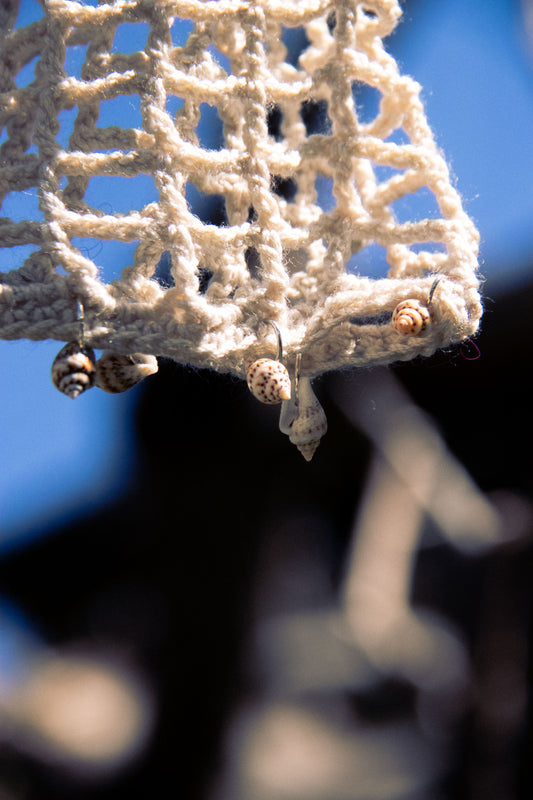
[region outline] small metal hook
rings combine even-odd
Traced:
[[[80,345],[84,346],[85,332],[85,323],[84,308],[82,302],[78,299],[76,299],[76,320],[79,324],[79,341]]]
[[[276,358],[277,361],[282,362],[283,357],[283,353],[282,340],[281,333],[276,323],[272,321],[269,322],[273,327],[275,331],[277,336],[278,346],[278,350]]]
[[[432,301],[435,291],[440,281],[440,278],[436,278],[433,283],[430,289],[428,297],[428,305],[430,305]]]
[[[296,356],[295,368],[294,381],[294,398],[296,403],[298,403],[299,387],[301,364],[302,355],[300,351]]]

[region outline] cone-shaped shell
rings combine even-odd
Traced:
[[[110,393],[118,393],[126,391],[134,386],[146,377],[158,371],[158,362],[154,356],[136,353],[129,355],[118,354],[111,351],[104,351],[96,365],[96,385],[101,389]]]
[[[280,419],[280,429],[289,436],[289,440],[296,446],[306,460],[310,461],[319,445],[321,439],[327,431],[327,419],[324,411],[312,389],[309,378],[303,376],[299,379],[297,403],[293,402],[285,404]]]
[[[409,299],[399,303],[394,310],[392,317],[392,324],[396,331],[404,335],[421,335],[426,329],[430,322],[430,315],[428,309],[418,299]]]
[[[248,368],[247,375],[247,380],[248,386],[253,395],[261,402],[268,404],[277,404],[289,399],[291,395],[291,386],[290,377],[286,368],[281,362],[266,358],[262,358],[251,363]]]
[[[94,353],[91,348],[82,347],[78,342],[74,341],[66,344],[60,351],[54,359],[51,370],[52,381],[56,388],[71,399],[75,399],[82,393],[93,386],[95,381],[95,362]]]

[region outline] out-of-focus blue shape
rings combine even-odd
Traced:
[[[60,342],[23,342],[0,342],[0,357],[4,377],[0,384],[0,407],[3,411],[0,433],[0,555],[20,541],[30,539],[72,516],[90,512],[112,498],[125,484],[130,476],[134,460],[133,446],[127,428],[137,389],[125,395],[110,395],[95,389],[85,393],[74,401],[59,392],[50,380],[50,365],[61,346]]]

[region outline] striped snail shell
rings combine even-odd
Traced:
[[[426,329],[430,322],[430,315],[428,309],[418,299],[408,299],[399,303],[394,310],[392,317],[392,324],[396,331],[405,335],[421,335]]]
[[[109,351],[104,351],[96,364],[96,385],[101,389],[110,393],[118,393],[123,392],[131,388],[146,377],[158,371],[158,363],[156,358],[152,355],[138,354],[124,355]]]
[[[321,439],[327,431],[327,421],[325,413],[314,392],[309,378],[300,376],[298,384],[298,398],[283,404],[280,420],[280,430],[289,436],[289,440],[296,446],[306,461],[310,461],[319,445]]]
[[[291,383],[289,373],[283,364],[278,361],[266,358],[262,358],[253,362],[248,366],[247,375],[247,383],[250,390],[255,397],[261,402],[267,404],[277,404],[289,399],[291,395]]]
[[[70,398],[74,399],[82,393],[93,386],[95,381],[95,359],[93,349],[81,346],[76,340],[66,344],[59,352],[52,363],[51,374],[52,381],[56,388]]]

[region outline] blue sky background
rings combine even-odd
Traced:
[[[508,0],[451,0],[409,3],[400,27],[388,40],[388,48],[399,61],[401,72],[411,74],[422,86],[428,120],[450,165],[467,210],[480,228],[483,272],[487,280],[486,293],[495,299],[500,291],[531,279],[529,270],[533,248],[533,149],[530,142],[533,129],[533,49],[528,49],[519,3]],[[0,436],[0,554],[74,514],[82,514],[108,501],[126,484],[136,448],[129,437],[129,422],[136,400],[136,390],[115,397],[95,390],[73,402],[59,393],[50,382],[50,364],[61,345],[57,342],[0,342],[0,360],[3,378],[0,384],[1,431]],[[128,263],[133,244],[105,243],[89,240],[82,244],[110,278],[111,265]],[[101,178],[91,182],[92,204],[120,211],[129,198],[120,180]],[[27,218],[36,206],[35,192],[21,196],[9,195],[0,215]],[[124,25],[116,48],[126,52],[145,46],[146,26]],[[134,102],[102,104],[101,126],[113,123],[117,113],[137,119]],[[42,13],[36,0],[22,0],[19,24],[24,25]],[[155,198],[153,182],[148,175],[133,179],[144,203]],[[20,252],[0,250],[0,269],[4,271],[21,264]],[[69,52],[67,68],[75,74],[80,67],[79,53]],[[175,35],[185,39],[191,24],[184,20]],[[204,134],[206,143],[213,134],[206,116]],[[65,111],[65,145],[69,120]],[[32,65],[25,80],[31,81]]]

